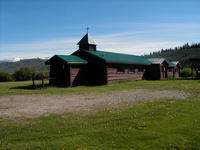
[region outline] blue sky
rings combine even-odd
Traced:
[[[90,27],[89,33],[95,38],[98,43],[98,49],[108,51],[126,53],[140,55],[144,54],[164,48],[168,48],[181,45],[187,42],[190,43],[200,42],[200,0],[126,0],[43,0],[0,0],[0,59],[26,58],[41,57],[50,57],[55,54],[70,54],[78,48],[76,44],[86,32],[86,26]]]

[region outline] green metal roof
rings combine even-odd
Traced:
[[[167,61],[167,62],[170,68],[171,67],[175,67],[176,65],[176,64],[170,61]]]
[[[119,63],[134,64],[138,64],[149,65],[152,63],[149,60],[142,56],[131,55],[118,53],[109,52],[101,51],[95,51],[81,50],[84,51],[100,58],[101,60],[102,58],[105,62],[112,63]]]
[[[179,62],[177,61],[171,61],[171,64],[172,62],[175,66],[179,64]]]
[[[164,61],[166,61],[168,63],[169,67],[174,67],[180,62],[176,61],[169,61],[164,58],[148,58],[149,61],[153,64],[160,64]]]
[[[85,60],[77,56],[71,55],[55,55],[47,61],[46,64],[48,64],[52,59],[56,57],[60,59],[65,62],[70,63],[87,63],[87,60]]]
[[[78,45],[86,44],[97,45],[97,43],[92,36],[87,33],[77,44]]]
[[[149,61],[153,64],[159,64],[163,63],[164,60],[165,62],[165,59],[163,58],[148,58]]]

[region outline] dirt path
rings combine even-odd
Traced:
[[[94,110],[97,106],[106,105],[116,105],[120,104],[124,102],[141,101],[145,101],[154,100],[162,98],[171,98],[184,99],[188,96],[186,93],[179,91],[158,91],[143,89],[138,89],[136,90],[116,92],[112,92],[107,94],[93,95],[77,95],[71,96],[67,95],[61,96],[43,96],[39,95],[19,96],[12,96],[0,97],[0,117],[35,117],[48,114],[56,113],[71,112],[75,111]]]

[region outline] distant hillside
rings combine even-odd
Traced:
[[[196,44],[194,44],[190,45],[186,44],[181,47],[176,47],[172,49],[167,49],[163,50],[163,49],[157,52],[154,52],[149,55],[144,56],[146,57],[151,58],[159,57],[157,58],[165,58],[169,60],[175,61],[179,60],[182,66],[187,66],[188,64],[188,60],[191,58],[200,58],[200,43]]]
[[[48,66],[47,66],[44,64],[46,60],[45,59],[41,59],[37,58],[38,59],[26,59],[15,62],[4,62],[0,63],[0,72],[13,72],[17,70],[22,67],[26,66],[33,67],[40,71],[48,70]]]
[[[196,44],[194,44],[190,45],[186,44],[180,47],[176,47],[172,49],[167,49],[163,50],[163,49],[159,51],[151,53],[150,55],[145,55],[145,57],[150,58],[158,57],[159,58],[165,58],[169,60],[178,61],[176,60],[180,61],[182,66],[187,66],[188,64],[188,59],[193,58],[200,58],[200,43]],[[0,62],[0,72],[13,72],[17,70],[22,67],[27,66],[33,67],[40,71],[48,70],[48,66],[47,66],[44,64],[46,60],[37,58],[38,59],[26,59],[15,62]]]

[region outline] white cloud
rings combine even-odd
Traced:
[[[125,40],[124,42],[122,38],[119,42],[114,43],[110,42],[112,43],[103,44],[100,48],[103,50],[114,52],[124,53],[138,55],[148,54],[153,51],[157,51],[162,49],[163,48],[171,48],[177,46],[179,46],[183,44],[182,42],[170,41],[147,41],[135,42],[133,42]],[[121,43],[121,44],[119,43],[120,41]]]
[[[128,32],[112,34],[99,35],[94,37],[95,39],[98,43],[98,49],[106,51],[125,53],[138,55],[147,54],[153,51],[159,50],[163,48],[172,48],[184,44],[180,39],[178,43],[178,37],[177,40],[164,38],[159,39],[159,34],[157,38],[155,34],[163,31],[165,30],[158,28],[160,29],[138,31],[136,32]],[[22,58],[31,58],[42,57],[42,58],[54,56],[52,55],[57,54],[70,54],[74,51],[78,49],[77,43],[80,39],[80,37],[78,38],[70,38],[53,40],[47,41],[30,43],[7,45],[2,45],[0,48],[0,59],[9,59],[17,57]],[[166,34],[167,36],[171,33],[167,32]]]

